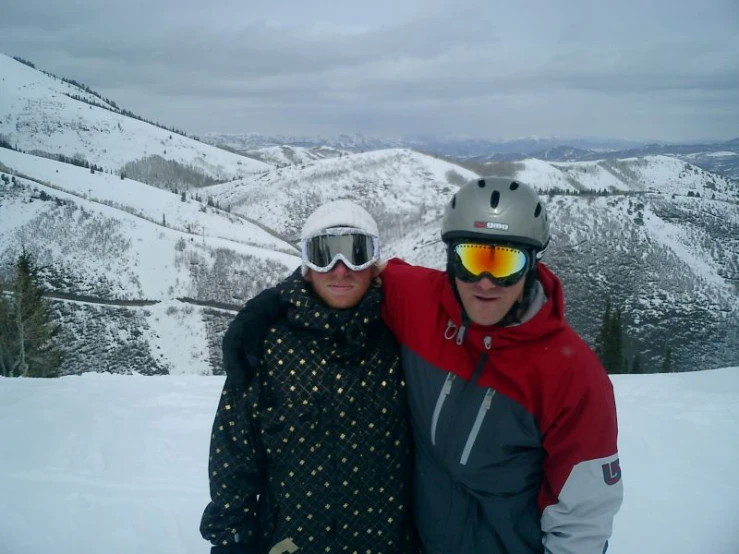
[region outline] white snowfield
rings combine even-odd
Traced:
[[[113,554],[207,554],[209,546],[198,534],[199,519],[208,500],[207,463],[210,428],[223,382],[223,378],[187,376],[152,377],[90,374],[53,380],[0,379],[0,552],[4,554],[84,554],[102,552]],[[617,518],[608,554],[737,554],[738,546],[739,481],[735,475],[739,450],[739,366],[691,373],[613,376],[620,420],[620,456],[625,489],[625,502]]]

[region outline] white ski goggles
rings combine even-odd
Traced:
[[[355,228],[340,227],[323,230],[320,234],[301,240],[301,259],[308,268],[321,273],[325,273],[331,271],[338,261],[342,261],[349,270],[360,271],[370,267],[378,261],[380,256],[378,237],[363,232]]]

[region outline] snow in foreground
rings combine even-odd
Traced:
[[[135,554],[208,553],[208,545],[198,534],[199,518],[208,499],[207,456],[210,428],[223,380],[217,377],[147,377],[92,374],[55,380],[0,379],[0,551],[4,554],[83,554],[97,552]],[[739,367],[683,374],[614,377],[620,420],[620,448],[626,499],[616,521],[609,554],[736,554],[739,550],[739,481],[736,470],[739,458]]]

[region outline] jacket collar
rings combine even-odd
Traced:
[[[381,321],[382,290],[378,287],[372,285],[356,307],[345,309],[337,309],[329,307],[314,293],[310,284],[297,271],[279,285],[280,301],[287,306],[286,318],[290,327],[297,331],[304,331],[316,337],[323,337],[335,341],[334,348],[338,349],[340,354],[355,350],[364,346],[367,340],[367,333],[370,328]]]

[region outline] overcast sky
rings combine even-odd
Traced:
[[[739,0],[622,0],[604,3],[587,0],[504,2],[493,0],[375,0],[371,2],[254,0],[0,0],[0,52],[31,60],[39,68],[81,82],[137,114],[197,134],[210,131],[305,135],[359,133],[386,138],[420,134],[511,139],[524,136],[599,137],[677,141],[735,138],[739,133]]]

